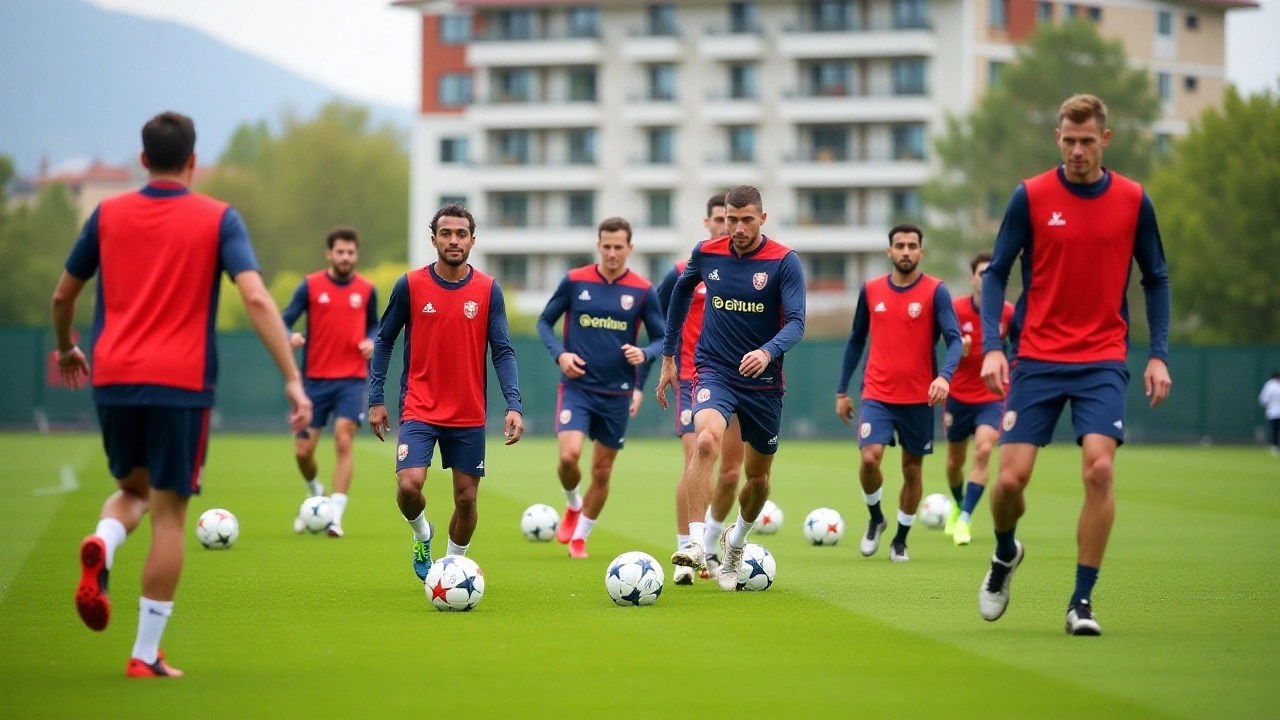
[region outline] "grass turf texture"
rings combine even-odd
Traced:
[[[188,526],[208,507],[225,507],[239,516],[242,536],[230,552],[205,552],[188,532],[188,560],[164,646],[172,663],[190,674],[174,681],[128,681],[123,672],[136,627],[140,569],[150,537],[145,525],[118,551],[112,575],[113,622],[102,635],[84,629],[73,610],[77,550],[111,485],[96,437],[2,435],[0,447],[0,716],[16,718],[179,716],[204,717],[388,717],[394,712],[528,718],[801,715],[878,718],[1275,718],[1280,672],[1280,523],[1277,461],[1254,449],[1124,448],[1118,461],[1117,524],[1094,598],[1104,637],[1071,639],[1062,633],[1063,615],[1074,582],[1075,524],[1081,500],[1078,450],[1058,445],[1043,452],[1019,536],[1029,549],[1006,617],[992,625],[979,619],[975,596],[993,546],[986,498],[978,510],[974,545],[956,549],[942,533],[916,527],[910,538],[911,563],[889,563],[887,541],[872,560],[856,552],[866,515],[856,481],[853,443],[784,443],[775,468],[773,497],[787,515],[781,534],[756,537],[778,557],[778,581],[765,593],[722,594],[711,582],[676,588],[667,560],[674,544],[672,505],[681,452],[675,439],[632,441],[617,463],[610,502],[589,543],[590,560],[570,562],[562,545],[530,543],[519,534],[519,513],[534,501],[561,507],[553,441],[532,438],[510,449],[491,441],[480,499],[480,525],[470,555],[486,571],[486,596],[473,614],[443,614],[432,610],[410,568],[410,533],[394,507],[393,444],[361,439],[343,540],[292,533],[291,519],[303,495],[286,438],[217,435],[212,441],[203,496],[193,499]],[[656,607],[623,609],[611,604],[602,582],[609,559],[626,550],[644,550],[663,561],[668,583]],[[806,546],[799,527],[807,511],[824,504],[840,509],[849,525],[843,542],[829,549]],[[445,477],[437,468],[428,478],[428,515],[442,529],[451,508]],[[892,519],[898,488],[896,453],[890,451],[885,510]],[[945,491],[940,455],[926,461],[926,492]],[[76,471],[80,490],[52,494],[64,465]],[[318,452],[326,485],[333,450],[326,439]],[[442,531],[434,544],[436,558],[445,551]]]

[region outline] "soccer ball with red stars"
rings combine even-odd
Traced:
[[[437,610],[445,612],[454,611],[459,612],[472,610],[483,597],[485,584],[483,571],[475,562],[464,556],[447,556],[435,561],[430,568],[425,580],[426,597]]]
[[[803,529],[805,538],[813,545],[827,546],[836,544],[843,536],[845,529],[845,523],[839,512],[831,508],[823,507],[812,511],[806,518]]]

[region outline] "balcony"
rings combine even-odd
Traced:
[[[578,190],[587,190],[596,188],[603,183],[599,166],[593,163],[582,163],[559,161],[546,161],[506,162],[498,160],[472,164],[471,169],[472,182],[486,192],[526,191],[530,192]]]
[[[763,117],[762,106],[758,96],[732,96],[721,90],[713,90],[706,94],[706,101],[699,109],[702,116],[712,124],[730,125],[739,124],[756,124],[761,122]]]
[[[860,93],[840,88],[821,94],[809,91],[786,91],[779,111],[784,121],[795,123],[823,123],[930,122],[940,115],[940,111],[929,96],[926,88],[913,88],[920,93],[904,94],[883,91]]]
[[[699,53],[712,60],[723,61],[758,59],[764,55],[764,35],[758,30],[750,32],[734,32],[724,27],[708,27],[705,32],[699,39]]]
[[[782,57],[799,59],[850,58],[933,56],[937,47],[935,34],[927,21],[920,20],[884,26],[859,27],[853,24],[828,28],[804,24],[785,28],[777,41],[778,52]]]
[[[786,185],[821,188],[826,187],[918,187],[926,182],[932,171],[930,163],[917,155],[906,155],[897,158],[887,154],[864,155],[860,157],[840,158],[835,152],[819,150],[785,157],[779,175],[780,181]]]
[[[674,162],[656,162],[642,158],[633,158],[625,168],[621,179],[624,184],[641,189],[666,189],[678,186],[682,181],[682,174],[679,166]]]
[[[624,109],[624,117],[627,122],[638,125],[680,125],[683,119],[683,114],[678,100],[673,97],[656,96],[650,93],[631,94]]]
[[[497,96],[477,100],[469,106],[467,118],[481,128],[497,127],[513,129],[528,128],[573,127],[596,126],[603,120],[599,102],[587,100],[571,100],[563,97],[536,99],[526,101]]]
[[[885,233],[889,226],[885,224],[861,224],[853,225],[835,222],[818,224],[812,218],[803,217],[785,219],[770,231],[766,225],[766,233],[799,252],[850,252],[883,251],[886,242]]]
[[[536,32],[518,36],[511,36],[495,32],[483,34],[467,45],[466,54],[466,65],[478,68],[492,66],[517,67],[596,64],[601,63],[603,43],[598,36],[571,35],[558,33]]]
[[[668,62],[679,62],[683,57],[681,39],[674,31],[670,33],[654,33],[646,29],[635,28],[629,31],[622,44],[621,52],[624,59],[630,62],[641,63]]]
[[[763,184],[764,172],[761,167],[758,153],[754,160],[750,161],[734,158],[725,153],[714,153],[706,156],[699,170],[700,180],[706,184],[719,187],[731,187],[744,184],[755,185]]]

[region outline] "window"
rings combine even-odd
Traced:
[[[848,146],[849,134],[847,128],[836,126],[818,126],[811,129],[810,136],[814,161],[823,162],[844,161],[849,159]]]
[[[568,146],[568,163],[573,164],[594,164],[596,160],[596,130],[591,128],[569,130],[567,134]]]
[[[1171,137],[1169,134],[1161,133],[1156,135],[1155,140],[1155,147],[1158,153],[1163,154],[1167,154],[1171,147]]]
[[[923,213],[923,204],[918,190],[914,189],[893,190],[892,197],[892,209],[894,218],[913,219],[919,219]]]
[[[579,267],[592,266],[596,264],[598,259],[595,255],[580,253],[574,253],[563,256],[567,268],[575,268]]]
[[[439,29],[439,39],[442,44],[462,44],[471,40],[471,17],[467,15],[446,15],[441,17]]]
[[[991,88],[998,86],[1000,80],[1005,66],[1005,62],[993,61],[989,61],[988,70],[988,87]]]
[[[893,145],[894,159],[901,160],[907,159],[912,160],[923,160],[925,156],[925,126],[921,124],[910,124],[893,126]]]
[[[845,192],[837,190],[835,191],[814,191],[809,194],[806,205],[809,213],[808,221],[812,224],[823,225],[838,225],[846,223],[846,210],[847,196]]]
[[[651,128],[648,133],[648,162],[658,164],[671,164],[674,160],[674,129],[667,127]]]
[[[1185,17],[1185,27],[1189,30],[1198,30],[1199,25],[1198,22],[1198,16],[1194,14],[1187,14]]]
[[[927,0],[894,0],[892,8],[893,16],[893,25],[895,29],[927,29],[929,26],[927,14]]]
[[[438,80],[437,99],[440,106],[457,106],[469,104],[472,100],[472,78],[470,74],[464,73],[448,73],[440,76]]]
[[[918,60],[895,60],[892,65],[893,91],[894,95],[922,95],[926,94],[925,85],[925,61]]]
[[[1097,23],[1101,21],[1102,11],[1100,7],[1096,6],[1091,6],[1087,8],[1087,15],[1090,21]]]
[[[739,65],[731,65],[729,69],[730,79],[730,96],[735,99],[749,99],[757,97],[757,86],[756,82],[757,70],[755,64],[743,64]]]
[[[441,207],[452,204],[462,205],[461,206],[466,207],[467,203],[467,197],[464,195],[442,195],[439,199]]]
[[[730,22],[730,32],[736,34],[759,33],[758,16],[757,2],[731,2],[729,6]]]
[[[676,69],[674,65],[667,64],[649,66],[649,98],[655,100],[663,100],[670,101],[676,98]]]
[[[570,37],[583,38],[596,37],[598,33],[598,12],[596,6],[575,6],[569,8],[568,19],[568,33]]]
[[[805,271],[808,288],[818,290],[845,290],[846,263],[844,255],[833,253],[807,253],[808,266]]]
[[[818,32],[845,31],[853,30],[857,28],[852,0],[812,0],[809,5],[810,29]]]
[[[501,164],[528,164],[531,158],[530,147],[530,132],[522,130],[500,131],[498,135],[498,142]]]
[[[1037,20],[1040,22],[1051,22],[1054,18],[1054,6],[1052,2],[1037,2]]]
[[[1071,20],[1076,18],[1078,14],[1078,6],[1074,4],[1067,4],[1065,7],[1065,14],[1067,19]]]
[[[571,68],[568,72],[569,98],[570,102],[595,102],[597,98],[597,72],[594,66]]]
[[[673,36],[677,35],[676,16],[676,9],[674,3],[656,3],[650,5],[648,9],[648,29],[650,35],[661,36]]]
[[[573,227],[590,227],[595,224],[594,197],[594,192],[576,192],[568,194],[568,226]]]
[[[1157,73],[1156,80],[1158,95],[1162,101],[1169,102],[1172,98],[1172,89],[1171,76],[1166,73]]]
[[[1198,86],[1198,77],[1189,75],[1184,77],[1184,90],[1189,91],[1195,91]]]
[[[755,128],[751,126],[736,126],[728,128],[729,152],[729,161],[737,163],[749,163],[754,161],[754,152],[756,135]]]
[[[488,258],[488,267],[492,268],[496,279],[504,289],[513,290],[523,289],[527,287],[528,277],[528,255],[495,255]]]
[[[526,69],[497,70],[498,100],[502,102],[531,102],[534,98],[534,74],[532,70]]]
[[[532,10],[526,9],[501,10],[497,14],[497,26],[500,38],[507,40],[516,40],[531,39],[534,35],[534,15]]]
[[[810,66],[810,80],[812,88],[812,94],[816,96],[846,96],[852,94],[850,78],[850,68],[848,64],[836,62],[820,62]]]
[[[988,0],[989,4],[989,27],[993,29],[1002,30],[1006,29],[1007,25],[1008,5],[1009,0]]]
[[[450,137],[440,139],[440,162],[447,164],[459,164],[468,162],[468,141],[466,137]]]
[[[498,224],[503,227],[528,227],[528,212],[529,198],[527,194],[521,193],[503,193],[498,195]]]
[[[1171,11],[1158,11],[1156,18],[1156,31],[1159,36],[1166,37],[1172,37],[1173,33],[1173,19]]]
[[[673,203],[672,192],[667,190],[649,192],[647,198],[648,213],[647,224],[652,227],[671,227],[673,223]]]

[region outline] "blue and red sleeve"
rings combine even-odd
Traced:
[[[934,312],[935,330],[944,339],[946,346],[946,354],[944,364],[938,375],[950,382],[960,362],[963,348],[958,319],[951,296],[945,284],[939,283],[935,291],[934,304]]]
[[[294,292],[288,305],[281,314],[287,328],[291,330],[296,322],[303,314],[307,312],[309,305],[309,289],[307,279],[304,277]]]
[[[666,323],[657,292],[651,285],[646,291],[642,301],[643,320],[647,336],[650,342],[642,348],[645,354],[645,361],[637,367],[636,390],[643,389],[651,369],[651,363],[660,353],[664,344]]]
[[[570,298],[570,283],[569,276],[565,275],[551,297],[536,321],[536,326],[539,337],[554,360],[558,362],[559,356],[567,351],[561,340],[556,334],[554,326],[569,308]]]
[[[396,282],[390,294],[388,305],[383,313],[376,338],[369,370],[369,391],[368,402],[369,406],[384,405],[384,388],[388,369],[396,340],[407,323],[409,316],[409,287],[407,275],[402,275]]]
[[[1149,197],[1144,192],[1137,225],[1134,248],[1134,257],[1142,275],[1141,282],[1143,289],[1150,336],[1150,357],[1167,361],[1169,328],[1171,316],[1171,293],[1166,262],[1154,207]]]
[[[1011,196],[1006,212],[997,236],[992,260],[983,276],[981,313],[984,353],[1003,350],[1000,329],[1009,275],[1016,260],[1031,243],[1032,231],[1030,217],[1029,198],[1024,184],[1019,184]]]
[[[377,291],[376,287],[370,287],[369,298],[366,308],[366,337],[371,340],[376,340],[378,331],[379,321],[377,310]]]
[[[239,213],[233,208],[228,207],[221,220],[219,242],[219,258],[221,268],[233,279],[242,272],[251,271],[261,272],[250,239],[248,231]]]
[[[666,322],[662,354],[667,357],[675,357],[677,353],[683,325],[687,318],[697,284],[702,280],[698,263],[703,242],[699,242],[693,250],[684,270],[673,284],[667,307]]]
[[[771,360],[776,360],[793,347],[802,339],[805,327],[806,291],[803,269],[797,253],[791,250],[781,261],[779,271],[782,316],[785,322],[775,336],[761,348],[770,354]]]
[[[490,348],[491,360],[509,411],[521,412],[521,396],[518,384],[518,371],[515,352],[510,340],[509,329],[505,306],[505,298],[499,285],[496,281],[492,284],[489,306],[488,329],[488,343]]]
[[[99,220],[99,208],[95,209],[84,225],[65,263],[64,268],[68,274],[81,280],[88,281],[98,270],[100,261],[98,232]]]
[[[870,324],[870,313],[867,306],[867,296],[865,282],[860,290],[850,335],[847,342],[836,390],[836,394],[847,394],[849,384],[860,361],[867,342]]]

